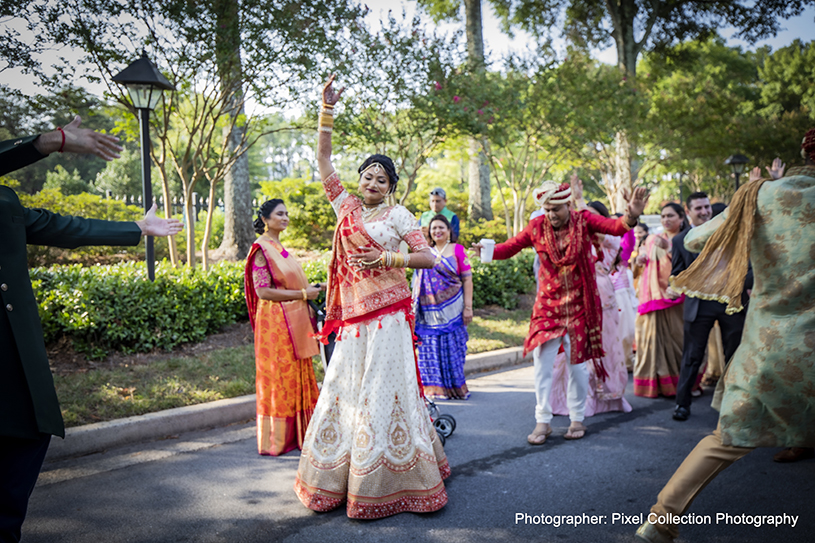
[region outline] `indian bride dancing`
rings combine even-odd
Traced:
[[[260,236],[254,243],[247,258],[245,274],[245,293],[250,320],[254,333],[257,403],[257,437],[259,454],[278,456],[301,446],[319,394],[312,364],[312,356],[319,354],[318,345],[314,338],[307,300],[316,298],[321,290],[318,286],[309,285],[302,266],[280,243],[279,235],[288,226],[288,212],[282,200],[273,198],[261,206],[253,226]]]
[[[303,446],[294,488],[302,504],[316,511],[329,511],[346,502],[347,515],[352,518],[373,519],[404,512],[435,512],[448,502],[443,480],[451,473],[445,454],[433,427],[421,395],[413,341],[413,321],[411,295],[403,268],[431,268],[435,260],[414,216],[402,206],[389,206],[386,197],[394,192],[398,179],[392,160],[384,155],[372,155],[359,166],[359,196],[348,194],[331,163],[331,135],[333,124],[333,109],[344,89],[334,90],[332,75],[323,91],[323,103],[319,123],[317,157],[324,190],[338,217],[328,277],[325,325],[320,336],[326,338],[333,330],[338,332],[337,342]],[[397,251],[404,240],[413,252],[406,255]]]

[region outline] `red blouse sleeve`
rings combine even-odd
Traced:
[[[602,233],[617,236],[622,236],[632,228],[625,223],[625,217],[621,217],[612,219],[603,217],[584,210],[580,212],[586,217],[588,226],[593,233]]]
[[[510,258],[525,248],[533,246],[531,234],[533,230],[545,217],[542,216],[530,221],[524,229],[517,235],[503,243],[495,244],[493,260],[502,260]]]

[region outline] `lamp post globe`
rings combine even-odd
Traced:
[[[141,137],[143,201],[145,212],[149,210],[153,203],[151,176],[150,143],[149,132],[149,113],[154,110],[162,96],[164,90],[175,90],[175,88],[149,59],[143,49],[141,57],[112,78],[112,81],[125,86],[136,110],[140,121]],[[152,236],[148,236],[145,242],[148,277],[152,282],[155,277],[155,261],[153,240]]]

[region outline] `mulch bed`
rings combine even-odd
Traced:
[[[253,343],[253,334],[249,321],[225,326],[220,333],[208,336],[203,342],[182,345],[171,351],[158,349],[150,352],[127,355],[114,351],[103,360],[87,360],[84,354],[76,352],[73,348],[69,340],[64,338],[47,346],[47,351],[52,372],[61,375],[66,375],[74,373],[82,373],[92,370],[106,368],[123,367],[144,364],[159,360],[182,357],[194,357],[213,350],[242,346]]]

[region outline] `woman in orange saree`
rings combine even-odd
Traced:
[[[245,274],[245,294],[254,336],[256,371],[258,452],[262,455],[280,455],[302,446],[305,433],[317,402],[318,390],[312,364],[312,356],[319,354],[318,344],[311,335],[314,331],[306,300],[318,297],[321,287],[309,285],[301,264],[280,244],[279,235],[288,226],[288,214],[282,200],[274,199],[263,203],[254,224],[255,230],[261,235],[254,243],[247,258]]]

